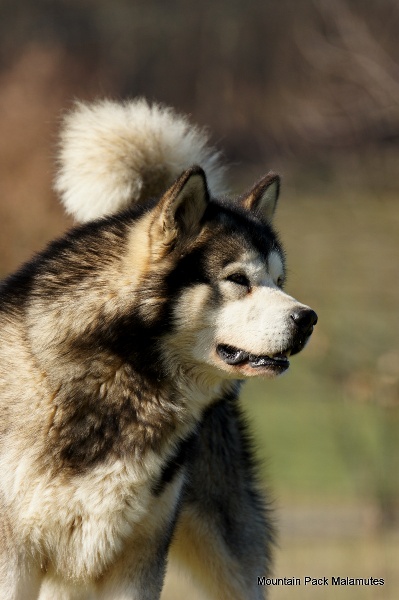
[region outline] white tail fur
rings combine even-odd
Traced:
[[[77,221],[84,222],[114,213],[134,203],[160,194],[187,168],[195,164],[202,166],[207,176],[210,191],[215,195],[224,191],[224,168],[220,164],[220,154],[208,145],[208,137],[205,131],[193,126],[186,117],[176,113],[171,109],[157,104],[149,105],[143,98],[121,104],[107,100],[88,105],[80,103],[66,116],[61,134],[59,160],[60,166],[55,183],[55,188],[60,194],[67,212],[73,215]]]

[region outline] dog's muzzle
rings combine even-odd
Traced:
[[[293,310],[289,316],[290,339],[286,347],[277,352],[265,355],[256,355],[237,347],[225,344],[218,344],[216,348],[216,352],[219,358],[226,364],[242,372],[246,375],[260,374],[265,373],[277,375],[287,370],[289,366],[289,356],[298,353],[303,349],[312,333],[318,319],[317,315],[312,309],[303,306]]]

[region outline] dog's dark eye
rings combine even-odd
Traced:
[[[246,275],[239,273],[234,273],[225,278],[227,279],[226,280],[237,284],[241,286],[245,287],[249,290],[251,289],[251,285],[249,280]]]

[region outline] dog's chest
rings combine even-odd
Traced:
[[[54,495],[45,521],[42,525],[45,531],[45,548],[41,549],[47,555],[51,565],[58,572],[68,572],[70,576],[78,579],[88,577],[98,577],[128,545],[131,551],[139,551],[143,539],[150,540],[154,547],[158,544],[163,547],[170,537],[181,495],[185,476],[184,467],[180,469],[158,494],[153,482],[159,479],[162,469],[159,458],[154,455],[145,467],[120,462],[107,466],[97,467],[78,481],[70,481],[64,489],[58,487],[55,504]]]

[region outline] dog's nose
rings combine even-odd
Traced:
[[[306,308],[302,308],[295,311],[290,315],[298,329],[300,329],[301,333],[310,334],[317,322],[318,318],[316,313],[312,309]]]

